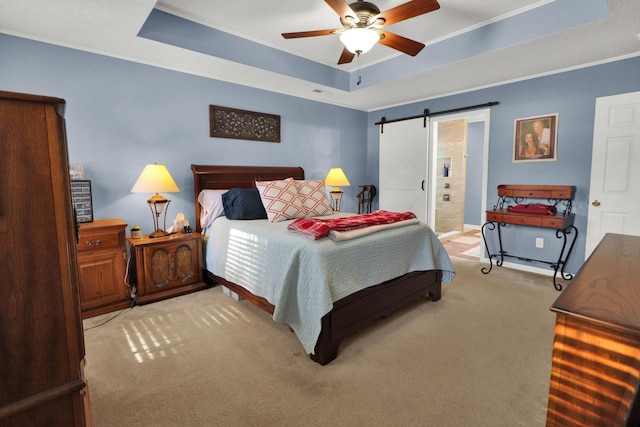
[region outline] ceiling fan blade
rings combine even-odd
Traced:
[[[308,31],[298,32],[282,33],[282,36],[286,39],[298,38],[309,37],[320,36],[331,35],[340,30],[332,29],[328,29],[326,30],[320,30]]]
[[[439,9],[440,6],[437,0],[413,0],[380,13],[380,14],[374,18],[382,18],[386,21],[384,25],[386,26],[430,12]],[[371,19],[372,23],[375,19]]]
[[[346,16],[351,16],[357,19],[357,15],[353,11],[348,3],[343,0],[324,0],[342,19]]]
[[[381,37],[379,43],[402,52],[411,56],[416,56],[425,46],[424,44],[404,37],[387,31],[378,31],[385,37]]]
[[[344,64],[352,62],[352,61],[355,56],[355,54],[351,52],[345,47],[342,52],[338,62],[338,65]]]

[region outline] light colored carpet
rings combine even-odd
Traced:
[[[452,284],[444,286],[441,301],[422,300],[344,339],[336,360],[323,367],[311,361],[287,326],[273,322],[269,316],[247,302],[237,302],[223,294],[219,287],[124,311],[118,317],[99,326],[114,313],[85,320],[86,375],[90,383],[95,427],[124,426],[419,426],[543,426],[545,422],[555,316],[548,309],[559,294],[546,277],[497,267],[487,276],[480,272],[483,263],[452,257],[458,275]]]

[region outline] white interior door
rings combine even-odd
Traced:
[[[422,221],[429,224],[427,216],[426,195],[428,181],[427,176],[429,131],[422,118],[384,124],[382,131],[380,136],[379,173],[379,209],[400,212],[411,211]]]
[[[631,235],[640,235],[640,92],[597,98],[595,119],[590,189],[590,199],[586,240],[586,257],[588,257],[606,233],[615,233]]]

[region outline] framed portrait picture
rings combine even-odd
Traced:
[[[555,161],[557,154],[557,137],[558,113],[541,116],[524,118],[515,120],[513,162],[550,161]]]

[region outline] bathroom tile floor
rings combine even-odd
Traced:
[[[449,255],[452,256],[475,260],[479,260],[482,243],[481,231],[478,229],[471,229],[464,232],[463,234],[443,242],[443,244]]]

